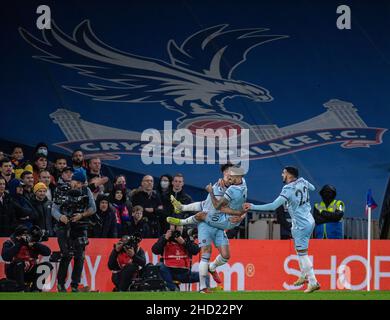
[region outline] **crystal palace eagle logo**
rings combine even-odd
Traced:
[[[42,30],[42,38],[39,39],[23,28],[19,29],[21,35],[30,44],[44,54],[34,58],[73,69],[85,78],[86,84],[82,87],[63,85],[65,89],[87,96],[98,101],[130,103],[134,104],[147,103],[160,103],[167,108],[180,113],[179,121],[189,117],[208,116],[241,119],[243,115],[227,110],[224,103],[225,99],[239,96],[260,102],[267,102],[273,100],[268,90],[258,85],[234,79],[233,72],[246,58],[247,53],[256,46],[287,37],[283,35],[274,35],[264,34],[269,29],[259,28],[228,30],[228,25],[218,25],[201,30],[187,38],[179,47],[173,39],[168,42],[167,49],[170,61],[164,61],[157,59],[120,51],[106,44],[95,35],[88,20],[85,20],[74,29],[72,36],[67,35],[52,21],[52,29]]]
[[[52,21],[52,29],[42,31],[40,39],[23,28],[19,28],[20,34],[29,44],[43,54],[33,58],[70,68],[78,73],[85,82],[83,86],[62,85],[65,89],[101,102],[122,102],[138,108],[140,104],[159,103],[168,109],[179,113],[176,127],[188,129],[193,132],[200,128],[210,128],[215,130],[225,128],[240,130],[245,129],[250,132],[248,147],[250,160],[280,156],[325,145],[340,143],[343,148],[367,147],[382,143],[382,137],[386,129],[367,126],[352,103],[333,98],[323,104],[327,111],[310,119],[280,128],[276,124],[258,125],[250,125],[243,120],[243,115],[229,109],[225,104],[226,99],[239,96],[258,102],[271,102],[273,98],[267,89],[257,84],[234,79],[233,74],[237,67],[244,62],[249,51],[257,46],[288,37],[284,35],[267,35],[269,29],[257,28],[229,29],[227,24],[213,26],[199,31],[189,36],[179,45],[173,40],[168,41],[167,46],[169,61],[165,61],[118,50],[100,40],[94,33],[87,19],[74,28],[73,35],[68,35]],[[70,152],[76,149],[82,149],[87,156],[98,155],[106,159],[120,159],[119,154],[141,154],[143,145],[140,132],[113,128],[80,119],[80,114],[64,109],[58,109],[50,115],[54,123],[58,124],[68,141],[55,144],[59,147]]]

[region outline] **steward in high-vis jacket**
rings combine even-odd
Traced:
[[[325,185],[319,193],[322,199],[321,203],[315,203],[313,214],[316,224],[315,228],[314,233],[316,239],[343,239],[343,220],[342,220],[345,210],[345,206],[343,201],[336,199],[337,192],[335,187],[331,185]]]

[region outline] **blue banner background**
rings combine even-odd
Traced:
[[[89,19],[96,35],[107,44],[122,51],[169,62],[166,43],[172,38],[179,44],[192,34],[204,28],[227,23],[232,28],[269,28],[268,34],[288,35],[290,37],[268,43],[252,49],[247,56],[247,60],[235,69],[232,78],[259,85],[269,90],[274,100],[267,103],[260,103],[237,97],[225,100],[225,106],[244,115],[244,120],[251,125],[274,124],[282,127],[306,120],[324,112],[323,104],[331,99],[339,99],[353,103],[358,110],[359,115],[370,128],[388,128],[390,92],[390,41],[388,35],[390,28],[389,3],[384,1],[345,1],[352,9],[352,30],[338,30],[336,25],[338,1],[213,1],[146,1],[140,2],[116,1],[46,1],[58,26],[68,34],[84,19]],[[7,10],[3,10],[1,34],[2,44],[1,63],[1,117],[0,136],[4,139],[33,145],[42,140],[46,141],[54,152],[64,152],[54,144],[67,140],[60,129],[48,115],[61,107],[79,113],[83,120],[115,128],[140,132],[148,128],[163,129],[163,120],[176,120],[178,114],[165,108],[159,103],[143,104],[94,101],[90,98],[64,89],[62,85],[83,86],[92,80],[79,75],[73,70],[31,58],[40,53],[23,40],[18,31],[21,26],[39,38],[40,34],[36,27],[36,8],[42,2],[25,1],[8,4]],[[287,155],[251,161],[247,180],[249,187],[249,198],[261,201],[271,201],[277,196],[282,186],[280,175],[281,168],[288,164],[298,165],[303,175],[319,187],[327,183],[334,184],[338,191],[338,197],[345,201],[348,216],[363,216],[367,189],[372,188],[376,202],[381,203],[389,175],[390,143],[386,131],[383,136],[383,143],[366,148],[345,149],[338,144],[331,144]],[[218,165],[177,165],[144,165],[138,156],[121,155],[121,159],[105,162],[119,168],[158,176],[167,172],[183,172],[187,184],[202,187],[219,176]],[[312,200],[318,200],[318,195],[313,195]]]

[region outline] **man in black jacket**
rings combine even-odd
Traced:
[[[104,194],[97,196],[96,202],[96,206],[97,210],[95,215],[93,216],[95,221],[94,222],[93,232],[92,236],[96,238],[117,238],[118,236],[116,222],[116,216],[115,211],[109,202],[109,196]]]
[[[34,193],[34,198],[30,200],[35,211],[35,215],[36,219],[35,218],[34,224],[39,226],[42,229],[48,231],[50,237],[54,236],[53,223],[53,219],[51,213],[52,206],[52,202],[46,197],[47,187],[44,183],[40,182],[35,184],[33,189]]]
[[[141,238],[139,235],[129,236],[126,235],[121,238],[119,242],[115,244],[108,261],[108,267],[112,272],[112,281],[115,286],[115,291],[128,291],[132,280],[146,263],[146,258],[144,250],[139,245]]]
[[[141,205],[144,209],[144,215],[148,222],[150,228],[151,236],[158,238],[161,234],[161,229],[160,225],[159,220],[161,216],[163,207],[162,206],[161,200],[157,194],[153,189],[154,184],[154,180],[152,176],[147,175],[142,178],[141,187],[132,194],[132,206]]]
[[[9,183],[15,176],[12,171],[12,164],[11,160],[7,158],[4,158],[0,160],[0,175],[3,179],[4,178],[6,185],[5,189],[8,191],[9,189]]]
[[[9,237],[12,233],[14,226],[14,214],[10,201],[10,196],[5,191],[6,183],[5,179],[1,176],[0,177],[0,237]]]
[[[17,179],[12,179],[8,184],[9,189],[9,193],[11,200],[10,202],[12,214],[14,215],[15,221],[15,225],[24,225],[31,228],[35,219],[35,212],[33,207],[30,201],[23,195],[24,191],[22,182]]]
[[[200,249],[183,231],[183,226],[178,226],[170,225],[170,228],[165,235],[161,236],[158,240],[152,247],[152,251],[154,254],[162,256],[162,261],[158,264],[161,276],[166,282],[169,289],[173,291],[179,290],[173,281],[179,281],[183,283],[190,283],[199,282],[199,272],[191,272],[191,262],[192,256],[198,254]]]
[[[36,242],[29,237],[29,232],[26,226],[21,225],[17,227],[13,235],[11,235],[10,239],[4,242],[2,249],[1,256],[6,263],[5,268],[5,272],[7,279],[16,281],[19,291],[41,291],[41,289],[37,283],[38,277],[41,275],[37,272],[41,272],[39,267],[43,265],[47,267],[51,271],[53,267],[50,263],[46,262],[40,263],[37,260],[40,255],[45,256],[49,256],[51,252],[50,248],[42,243]]]
[[[183,188],[184,186],[184,177],[182,174],[178,173],[173,177],[172,186],[173,186],[172,191],[172,195],[179,201],[183,204],[189,204],[193,202],[191,196],[186,193]],[[184,212],[181,214],[185,215],[181,218],[185,218],[189,216],[194,214],[194,212]],[[171,213],[175,212],[172,209]]]
[[[137,233],[141,234],[142,239],[143,238],[150,238],[150,231],[149,227],[147,223],[143,217],[143,209],[141,206],[137,205],[132,208],[132,215],[127,223],[126,228],[126,233],[129,235],[133,235]]]
[[[33,173],[29,171],[23,171],[20,177],[23,185],[23,195],[29,202],[33,197],[34,199],[34,194],[33,190],[34,184],[34,180]]]

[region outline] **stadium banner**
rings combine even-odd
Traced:
[[[186,185],[199,192],[186,190],[196,202],[204,199],[199,195],[204,186],[219,179],[219,164],[238,159],[247,166],[248,199],[266,203],[275,199],[283,185],[280,178],[281,168],[293,164],[318,190],[328,182],[336,187],[338,195],[345,204],[347,217],[362,217],[364,213],[364,199],[368,187],[372,188],[378,202],[382,204],[389,175],[390,141],[389,135],[390,101],[388,62],[390,51],[386,30],[390,29],[387,1],[356,1],[342,6],[338,0],[316,1],[278,1],[268,0],[214,1],[193,1],[184,7],[181,0],[159,1],[127,1],[46,1],[44,7],[52,13],[42,26],[42,1],[30,0],[22,3],[9,1],[6,8],[16,16],[2,21],[0,33],[4,38],[0,79],[2,105],[5,109],[0,128],[0,138],[8,142],[7,146],[0,145],[0,151],[10,154],[15,143],[33,148],[41,140],[49,145],[49,159],[54,153],[61,153],[69,158],[74,150],[81,149],[87,158],[99,155],[104,165],[130,173],[149,174],[156,178],[164,174],[183,173]],[[338,11],[345,8],[350,12],[352,24],[348,30],[339,24],[346,18]],[[225,141],[215,137],[218,129],[231,139],[227,149]],[[128,179],[128,188],[138,188],[141,179]],[[236,157],[236,150],[247,150],[248,156]],[[321,201],[318,192],[312,192],[311,199],[315,202]],[[33,155],[24,154],[30,161]],[[238,133],[230,135],[231,128]]]
[[[293,241],[285,240],[231,240],[231,258],[228,264],[219,268],[225,291],[250,290],[298,290],[302,288],[291,286],[299,274],[298,260],[294,250]],[[313,260],[315,273],[323,290],[365,290],[367,285],[366,278],[366,240],[312,240],[310,244],[309,256]],[[90,243],[87,248],[81,285],[88,286],[93,290],[106,291],[112,291],[111,273],[107,266],[109,256],[116,239],[90,239]],[[376,290],[390,290],[390,241],[384,240],[373,240],[372,245],[371,268],[371,289]],[[156,264],[159,260],[159,256],[152,254],[151,249],[156,239],[144,239],[141,244],[146,253],[147,261]],[[54,268],[44,287],[44,291],[55,291],[58,264],[54,264]],[[50,239],[48,244],[53,251],[58,251],[57,239]],[[192,267],[194,271],[198,270],[199,257],[195,256]],[[4,277],[4,261],[0,259],[0,278]],[[190,290],[198,290],[197,284],[192,284]],[[187,285],[181,284],[181,290],[188,290]],[[6,238],[0,238],[0,245],[2,245]],[[211,278],[211,287],[217,286]],[[215,249],[212,258],[217,254]],[[70,285],[69,278],[66,287]],[[72,271],[71,265],[68,272]]]

